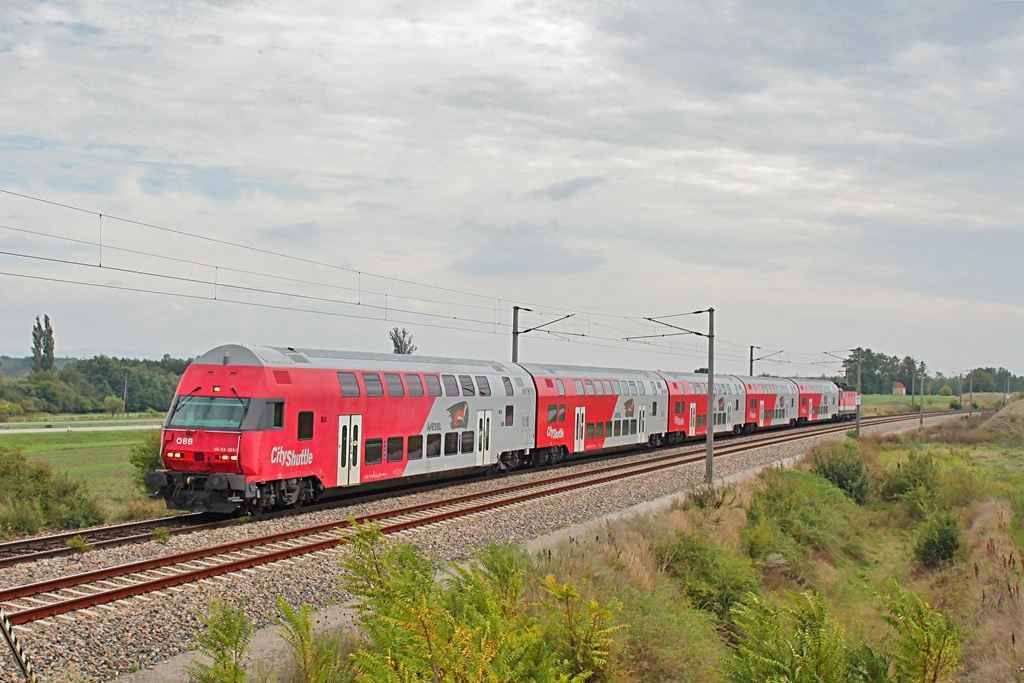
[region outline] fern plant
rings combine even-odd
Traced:
[[[774,606],[753,592],[748,593],[744,601],[733,608],[733,620],[742,635],[732,657],[725,665],[727,680],[733,683],[762,683],[766,681],[792,683],[844,683],[851,680],[851,667],[843,630],[838,621],[830,615],[826,602],[820,595],[810,591],[792,596],[792,605]]]
[[[962,634],[948,613],[933,609],[918,595],[901,587],[893,578],[888,581],[888,593],[882,600],[889,613],[883,617],[897,634],[890,644],[890,657],[892,661],[896,680],[939,682],[953,679],[958,667],[962,649]]]
[[[229,603],[220,599],[214,599],[211,604],[209,614],[198,616],[205,629],[197,638],[198,649],[211,660],[209,664],[194,659],[190,666],[185,667],[184,672],[200,683],[245,683],[248,677],[243,661],[247,653],[254,630],[253,624],[242,607],[236,608]]]

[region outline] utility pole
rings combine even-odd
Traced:
[[[970,376],[970,408],[969,415],[973,416],[973,409],[974,405],[973,396],[973,370]]]
[[[127,415],[127,403],[128,381],[128,373],[126,373],[125,376],[123,396],[123,400],[124,408],[125,415]]]
[[[523,310],[532,312],[532,309],[524,308],[514,304],[513,309],[513,321],[512,344],[512,362],[518,362],[518,337],[520,333],[519,330],[519,311]]]
[[[861,395],[862,385],[861,387],[862,373],[862,352],[860,347],[858,347],[857,352],[857,386],[856,409],[856,434],[859,439],[861,432],[861,406],[862,400]]]
[[[959,378],[958,388],[959,390],[959,397],[958,401],[960,405],[961,411],[963,407],[963,385],[962,387],[963,381],[963,374],[961,371]]]
[[[923,429],[924,398],[925,373],[924,368],[922,363],[921,371],[920,388],[921,393],[920,397],[919,416],[919,429]]]
[[[752,345],[751,344],[750,348],[749,365],[749,370],[748,375],[752,377],[754,376],[753,364],[754,362],[754,349],[758,349],[762,348]]]
[[[518,306],[513,306],[513,322],[512,345],[512,362],[518,362],[519,358],[518,345],[518,338],[521,334],[525,334],[574,316],[576,314],[570,314],[523,331],[519,331],[518,314],[520,310],[532,312],[532,309]]]
[[[708,420],[706,442],[706,469],[705,480],[709,487],[714,484],[714,428],[713,421],[715,396],[714,395],[714,308],[710,307],[706,310],[709,316],[708,340]]]

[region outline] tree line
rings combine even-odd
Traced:
[[[1024,391],[1024,377],[1014,375],[1005,368],[979,367],[961,375],[948,376],[940,372],[929,373],[926,362],[908,356],[900,357],[873,351],[869,349],[854,349],[843,362],[845,377],[837,378],[853,388],[857,384],[858,354],[860,353],[862,394],[891,394],[895,382],[903,383],[908,394],[921,392],[920,381],[924,376],[924,393],[928,395],[958,395],[967,393],[972,389],[977,393],[1010,391],[1011,393]]]
[[[41,322],[38,316],[32,331],[32,355],[21,359],[6,359],[0,366],[0,421],[19,415],[38,413],[142,412],[151,411],[164,412],[168,409],[181,376],[192,359],[175,359],[166,354],[159,360],[117,358],[100,355],[86,359],[56,359],[54,333],[48,315]]]

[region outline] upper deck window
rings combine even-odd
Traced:
[[[167,427],[172,428],[205,429],[216,430],[223,429],[238,430],[249,406],[250,399],[235,397],[210,397],[185,395],[177,398],[173,409],[167,422]]]
[[[433,374],[425,374],[424,379],[427,389],[427,395],[433,397],[437,397],[442,395],[440,382],[437,375]]]
[[[502,377],[503,382],[505,389],[506,396],[514,396],[514,389],[510,377]]]
[[[341,388],[342,396],[347,398],[360,397],[360,388],[356,376],[354,372],[338,372],[338,377]]]
[[[362,375],[367,397],[380,397],[384,395],[383,386],[379,374],[375,372],[363,372]]]
[[[562,379],[557,379],[556,381],[558,389],[559,396],[563,396],[566,395],[565,387]]]
[[[387,385],[388,395],[392,397],[404,397],[405,393],[404,387],[400,375],[397,373],[384,373],[384,378]]]
[[[423,386],[419,376],[414,374],[405,374],[404,376],[406,384],[407,385],[410,397],[422,397],[424,394]]]
[[[442,379],[445,389],[445,395],[450,397],[453,396],[459,396],[459,385],[454,375],[442,375]]]

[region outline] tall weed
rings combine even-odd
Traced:
[[[670,574],[678,583],[684,595],[698,608],[714,614],[723,622],[730,622],[731,610],[747,593],[756,591],[758,586],[757,576],[749,562],[733,556],[722,549],[709,538],[680,532],[672,542],[661,546],[658,551],[659,557]]]
[[[870,483],[866,466],[856,443],[850,439],[839,442],[830,442],[815,447],[811,452],[812,464],[811,471],[832,483],[858,504],[865,504],[870,490]]]

